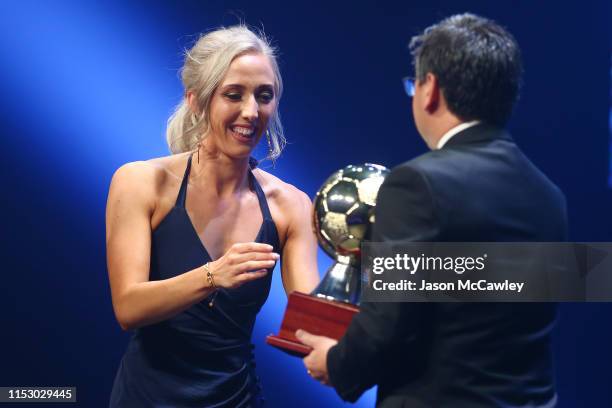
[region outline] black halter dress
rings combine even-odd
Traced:
[[[266,276],[231,290],[220,289],[211,308],[208,298],[173,317],[162,322],[137,329],[130,341],[115,379],[110,401],[110,407],[260,407],[263,402],[260,384],[256,375],[251,336],[257,314],[267,298],[270,287],[273,267]],[[185,209],[188,178],[191,166],[190,156],[175,205],[152,234],[150,280],[168,279],[198,267],[212,260],[202,243]],[[262,188],[249,170],[251,184],[257,196],[264,220],[255,241],[272,245],[275,252],[280,253],[278,233]]]

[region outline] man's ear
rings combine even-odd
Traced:
[[[441,92],[438,80],[436,76],[431,73],[427,73],[425,80],[424,87],[424,95],[425,109],[428,113],[432,114],[436,112],[440,105],[440,100]]]

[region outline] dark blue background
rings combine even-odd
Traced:
[[[347,164],[369,161],[390,167],[426,151],[411,120],[410,102],[403,92],[400,78],[412,73],[406,45],[410,37],[437,20],[454,13],[469,11],[493,18],[513,31],[524,52],[525,88],[510,127],[523,151],[564,191],[568,199],[572,241],[611,241],[611,192],[608,188],[611,8],[609,2],[507,1],[461,1],[413,2],[147,2],[86,2],[4,1],[0,3],[0,116],[3,157],[0,161],[2,230],[0,246],[3,264],[0,303],[0,386],[27,385],[77,385],[80,406],[105,406],[118,364],[129,335],[121,332],[113,317],[105,264],[104,213],[108,186],[114,170],[124,163],[168,154],[164,139],[165,121],[183,92],[176,73],[181,64],[181,50],[199,32],[242,20],[263,28],[281,49],[280,61],[286,88],[280,108],[290,144],[272,172],[312,195],[330,173]],[[609,368],[612,362],[611,304],[566,304],[562,305],[554,346],[561,407],[612,407]],[[305,375],[299,360],[286,357],[263,343],[264,335],[277,331],[286,301],[278,275],[269,299],[260,316],[254,335],[259,370],[270,407],[342,406],[332,389],[321,387]],[[374,406],[374,393],[369,391],[357,406]],[[330,260],[320,255],[320,269],[325,270]]]

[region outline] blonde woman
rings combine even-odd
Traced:
[[[217,30],[202,36],[186,54],[181,74],[185,91],[184,98],[168,122],[167,137],[172,156],[126,164],[116,171],[110,187],[106,214],[108,267],[114,311],[121,328],[134,332],[115,378],[110,405],[114,407],[159,406],[188,407],[240,407],[261,406],[261,390],[254,370],[251,337],[256,315],[268,296],[273,268],[280,258],[283,284],[286,291],[310,292],[317,285],[316,242],[311,230],[311,203],[308,197],[296,188],[255,167],[251,154],[261,139],[268,145],[270,160],[278,157],[285,143],[278,112],[282,83],[274,52],[264,36],[255,34],[243,25]]]

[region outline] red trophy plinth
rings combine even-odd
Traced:
[[[355,305],[328,300],[318,297],[297,292],[292,292],[289,296],[288,303],[279,334],[267,336],[266,343],[292,355],[302,357],[310,353],[311,348],[299,342],[295,336],[295,330],[302,329],[316,335],[321,335],[339,340],[343,336],[354,315],[360,309]]]

